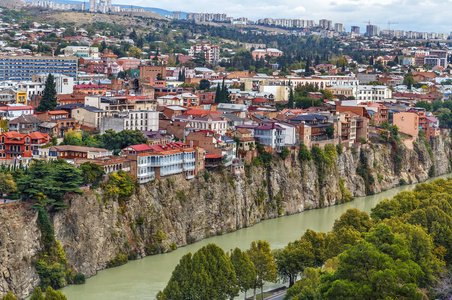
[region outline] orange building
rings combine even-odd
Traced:
[[[104,86],[97,85],[91,84],[82,84],[74,86],[74,92],[77,93],[83,93],[87,95],[104,95],[108,90],[108,88]]]
[[[31,158],[33,157],[33,150],[38,150],[39,147],[43,146],[51,141],[49,134],[38,132],[34,132],[27,134],[21,134],[15,131],[11,131],[0,135],[0,162],[7,162],[14,159]]]

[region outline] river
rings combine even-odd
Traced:
[[[255,240],[267,240],[271,245],[272,249],[282,248],[289,242],[299,238],[308,229],[326,232],[332,228],[335,219],[339,218],[348,208],[355,208],[368,212],[381,201],[387,198],[391,198],[399,192],[413,189],[415,185],[407,185],[385,191],[377,195],[355,198],[355,200],[348,203],[324,208],[306,211],[298,214],[264,221],[249,228],[242,229],[235,232],[209,238],[176,250],[170,253],[151,256],[138,260],[129,262],[125,265],[110,269],[99,271],[97,275],[88,279],[84,285],[71,285],[66,287],[61,291],[71,300],[104,300],[119,299],[123,300],[142,299],[155,299],[156,294],[165,287],[173,270],[182,256],[189,252],[193,253],[209,243],[215,243],[226,251],[238,247],[243,250],[248,248],[251,242]],[[266,289],[278,286],[282,284],[265,284]],[[445,178],[452,175],[448,174],[437,178]]]

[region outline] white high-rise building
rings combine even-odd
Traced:
[[[97,4],[96,0],[90,0],[89,9],[90,12],[96,12],[97,10]]]

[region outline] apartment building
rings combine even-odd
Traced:
[[[112,112],[107,116],[101,117],[100,126],[100,133],[103,134],[110,129],[114,130],[115,132],[119,132],[125,130],[155,131],[159,129],[159,111],[150,111],[130,111]]]
[[[0,81],[6,80],[19,81],[28,81],[32,80],[33,74],[46,73],[55,73],[64,75],[75,78],[77,77],[77,71],[78,61],[76,57],[61,57],[39,56],[0,56]]]
[[[29,161],[33,156],[33,151],[50,142],[52,140],[48,134],[38,132],[34,132],[26,134],[22,134],[18,132],[14,131],[10,131],[0,135],[0,163],[6,163],[10,162],[14,159]]]
[[[192,46],[189,50],[189,56],[196,57],[194,56],[199,55],[201,54],[205,56],[205,59],[207,63],[212,64],[216,64],[219,60],[220,50],[218,46],[216,46],[208,44],[199,44]]]
[[[67,57],[73,57],[71,56],[82,57],[99,58],[99,49],[98,47],[80,46],[67,46],[67,47],[63,49],[64,56]]]
[[[218,134],[223,135],[226,133],[228,120],[224,116],[217,114],[208,114],[203,117],[195,117],[191,119],[189,119],[189,123],[192,130],[196,131],[201,130],[210,130],[215,132]]]
[[[132,172],[136,177],[139,183],[145,183],[166,176],[178,174],[184,174],[187,180],[194,178],[197,172],[197,150],[181,142],[176,142],[167,144],[149,146],[151,149],[147,152],[140,153],[135,156],[133,155],[128,155],[132,160]]]
[[[192,146],[200,147],[205,150],[209,154],[214,155],[218,158],[223,162],[224,166],[229,166],[236,157],[236,149],[237,145],[235,141],[225,136],[220,135],[210,130],[202,130],[198,131],[189,133],[186,138],[186,143]]]
[[[265,124],[258,126],[254,128],[254,137],[258,139],[260,143],[273,149],[280,149],[285,146],[285,129],[281,126],[274,123],[265,123]]]
[[[392,92],[388,87],[384,86],[362,85],[358,86],[358,87],[356,99],[361,101],[362,102],[371,102],[392,98]]]
[[[262,58],[266,59],[265,58],[267,55],[273,57],[279,57],[283,55],[284,53],[284,52],[274,48],[267,48],[265,49],[259,49],[252,51],[252,56],[254,60],[258,60]]]

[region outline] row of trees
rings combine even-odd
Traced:
[[[197,299],[213,299],[222,300],[232,299],[238,295],[239,291],[246,293],[249,289],[253,289],[255,300],[257,288],[261,288],[261,293],[263,296],[263,287],[265,281],[276,282],[277,278],[277,266],[275,262],[273,253],[268,242],[259,240],[251,243],[249,250],[242,251],[237,247],[229,253],[225,253],[222,249],[214,244],[210,244],[200,249],[194,254],[189,253],[182,257],[175,269],[166,288],[158,293],[157,300],[188,299],[192,299],[195,295]]]
[[[41,288],[39,287],[35,289],[30,297],[30,300],[67,300],[67,297],[60,291],[55,291],[52,287],[48,287],[45,291],[45,296],[42,292]],[[2,297],[1,300],[18,300],[12,293],[8,293],[8,294]]]
[[[289,282],[289,288],[284,299],[427,299],[448,299],[452,293],[452,285],[449,280],[452,274],[449,270],[452,262],[452,179],[439,179],[430,184],[420,184],[412,191],[401,192],[392,199],[383,201],[373,209],[371,215],[356,209],[349,209],[335,222],[331,231],[326,233],[309,230],[298,240],[290,243],[282,249],[271,251],[268,242],[262,241],[253,242],[246,252],[237,248],[227,254],[216,245],[210,244],[194,254],[187,254],[181,259],[165,289],[159,293],[158,300],[188,299],[230,299],[237,296],[239,291],[255,290],[262,287],[265,281],[275,282],[278,278],[283,282]]]

